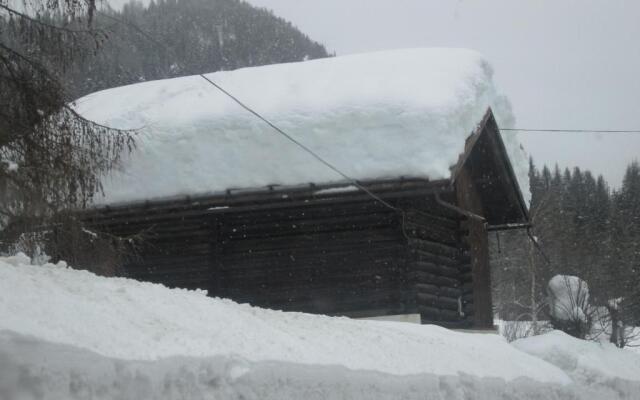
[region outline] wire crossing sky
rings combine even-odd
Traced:
[[[465,47],[481,51],[494,67],[495,81],[511,100],[518,128],[543,127],[535,133],[517,132],[525,148],[534,158],[538,165],[559,163],[561,167],[579,166],[604,175],[611,185],[619,186],[627,163],[640,158],[640,135],[595,132],[558,132],[602,127],[606,130],[637,130],[640,125],[640,48],[636,44],[640,29],[637,18],[640,13],[640,2],[615,0],[545,0],[515,1],[511,0],[455,1],[417,0],[391,1],[387,0],[248,0],[251,4],[269,8],[339,55],[394,48],[421,47]]]
[[[640,133],[640,130],[597,130],[575,129],[540,129],[518,128],[501,128],[501,131],[507,131],[530,132],[545,132],[568,133],[604,133],[608,134],[615,133],[631,133],[635,134]]]

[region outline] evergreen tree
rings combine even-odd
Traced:
[[[640,322],[640,165],[634,161],[627,169],[620,190],[614,194],[612,242],[613,253],[610,266],[608,283],[611,288],[616,290],[619,296],[624,298],[632,324]]]
[[[98,125],[81,117],[68,105],[69,95],[64,81],[59,78],[60,73],[99,47],[106,37],[103,31],[94,26],[95,1],[91,0],[84,1],[58,0],[25,2],[22,7],[34,12],[19,11],[6,0],[0,1],[0,228],[18,220],[40,220],[68,208],[83,207],[100,188],[100,176],[115,165],[123,151],[132,145],[132,133],[119,131]]]
[[[109,40],[104,42],[99,53],[78,62],[59,72],[73,99],[98,90],[145,81],[277,63],[300,61],[330,56],[323,46],[313,41],[289,23],[266,10],[253,7],[247,3],[237,0],[161,0],[144,7],[134,2],[125,5],[122,10],[97,12],[94,24],[108,34]],[[59,23],[64,23],[59,17],[53,17]],[[76,23],[77,30],[82,27]]]
[[[544,303],[546,282],[556,274],[575,275],[588,282],[592,305],[610,308],[610,315],[616,314],[620,324],[637,324],[640,319],[640,202],[640,169],[637,162],[628,167],[621,189],[612,194],[602,175],[595,178],[590,171],[584,171],[579,168],[560,170],[557,165],[552,172],[546,165],[540,172],[530,159],[529,174],[532,197],[530,211],[533,230],[542,249],[550,260],[549,264],[538,254],[532,256],[526,253],[530,240],[520,232],[500,232],[500,247],[498,253],[497,240],[493,241],[492,251],[497,308],[503,318],[532,317],[531,305]],[[535,273],[528,266],[532,261],[535,266]]]

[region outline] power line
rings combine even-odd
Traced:
[[[208,78],[203,74],[199,74],[202,78],[215,87],[242,107],[243,108],[264,122],[280,134],[312,156],[320,162],[344,178],[359,189],[363,191],[371,197],[392,210],[404,213],[403,211],[387,202],[376,195],[357,181],[324,159],[308,147],[297,140],[257,112],[248,106],[229,92]]]
[[[402,214],[403,220],[403,233],[407,236],[404,232],[404,225],[405,215],[404,211],[392,205],[378,196],[362,185],[358,181],[346,174],[336,167],[321,157],[309,148],[288,134],[257,112],[245,104],[229,92],[208,78],[203,74],[199,74],[203,79],[215,87],[238,104],[243,108],[267,124],[277,132],[296,145],[311,155],[323,164],[344,178],[359,189],[386,207]],[[134,24],[119,19],[102,12],[98,12],[103,16],[128,27],[134,30],[155,44],[165,49],[165,51],[174,52],[167,45],[158,41],[151,35]]]
[[[540,129],[518,128],[500,128],[500,131],[511,131],[534,132],[541,132],[564,133],[632,133],[636,134],[640,133],[640,130],[603,130],[581,129]]]

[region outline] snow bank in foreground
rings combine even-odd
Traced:
[[[452,166],[464,148],[464,140],[480,121],[488,107],[492,106],[500,125],[507,128],[514,120],[507,100],[497,93],[492,80],[492,69],[478,53],[469,50],[435,48],[398,50],[212,73],[207,76],[343,171],[357,179],[408,177],[448,178]],[[118,128],[144,128],[138,139],[138,148],[124,162],[123,171],[114,173],[104,181],[106,197],[97,199],[99,204],[219,191],[231,188],[261,187],[271,184],[298,184],[336,182],[343,178],[276,133],[199,76],[191,76],[143,83],[98,92],[77,100],[77,110],[91,120]],[[526,200],[529,192],[527,159],[519,148],[515,131],[503,136]]]
[[[0,258],[0,328],[52,342],[66,344],[93,351],[104,356],[132,360],[153,360],[174,356],[208,357],[215,356],[235,356],[254,362],[273,361],[312,365],[338,365],[354,370],[370,370],[398,375],[415,374],[458,375],[462,374],[511,380],[524,377],[541,382],[568,383],[569,379],[561,370],[515,349],[498,335],[481,335],[455,332],[436,326],[374,321],[362,321],[305,314],[273,311],[238,304],[228,300],[210,298],[203,292],[168,289],[159,285],[124,279],[102,278],[85,271],[79,271],[49,264],[42,266],[28,265],[28,257]]]
[[[303,365],[277,361],[251,362],[236,356],[219,356],[198,358],[186,357],[174,357],[153,361],[137,361],[113,359],[71,346],[50,343],[0,330],[0,398],[15,399],[136,399],[232,399],[255,400],[343,399],[364,400],[391,399],[491,400],[500,399],[524,400],[609,399],[634,398],[633,386],[613,395],[608,391],[554,383],[541,384],[528,378],[520,378],[509,381],[497,378],[480,378],[469,375],[449,375],[421,374],[400,376],[371,371],[351,370],[341,366]]]
[[[152,399],[202,399],[206,398],[251,399],[442,399],[637,399],[640,392],[640,356],[608,345],[579,341],[559,332],[517,341],[515,348],[496,335],[458,333],[434,326],[389,322],[363,321],[265,310],[205,296],[203,292],[168,289],[162,286],[130,280],[98,277],[88,272],[68,269],[65,264],[30,265],[29,257],[0,257],[0,398],[18,399]]]

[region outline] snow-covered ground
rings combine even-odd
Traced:
[[[595,343],[591,341],[579,340],[560,331],[554,331],[541,335],[518,340],[512,343],[515,347],[527,353],[540,358],[562,369],[574,378],[585,383],[599,383],[604,384],[619,379],[623,380],[640,381],[640,357],[632,352],[619,349],[610,343]]]
[[[508,101],[494,88],[492,68],[478,52],[464,49],[429,48],[397,50],[243,69],[207,74],[207,78],[220,85],[325,159],[355,179],[368,179],[405,177],[450,178],[450,169],[464,150],[465,139],[481,120],[488,107],[492,107],[501,126],[508,127],[514,122]],[[142,128],[137,138],[137,148],[124,161],[122,170],[113,173],[103,181],[105,196],[97,199],[96,203],[113,203],[221,191],[231,188],[253,188],[276,184],[285,185],[338,182],[345,179],[284,138],[198,75],[141,83],[97,92],[76,101],[77,110],[87,118],[117,128]],[[525,197],[528,200],[528,162],[519,145],[516,133],[509,133],[504,139]]]
[[[88,272],[69,269],[63,264],[30,265],[30,260],[23,256],[0,258],[0,398],[116,398],[232,398],[257,399],[342,398],[365,399],[389,398],[480,399],[509,398],[519,399],[610,398],[634,399],[640,391],[640,355],[613,347],[579,341],[556,333],[521,341],[513,346],[497,335],[455,332],[434,326],[395,322],[366,321],[266,310],[206,296],[205,292],[168,289],[159,285],[118,278],[100,278]]]

